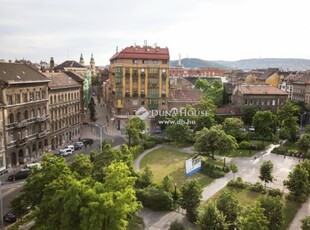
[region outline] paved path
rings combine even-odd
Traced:
[[[245,157],[229,158],[225,157],[227,163],[231,162],[237,165],[238,169],[238,173],[236,173],[235,177],[241,176],[244,181],[252,183],[259,181],[258,177],[261,164],[265,161],[271,160],[274,166],[274,182],[266,185],[269,187],[274,188],[278,188],[285,192],[288,192],[283,185],[283,182],[287,177],[290,172],[298,162],[298,158],[291,157],[273,154],[271,152],[273,148],[277,146],[272,144],[266,149],[256,154],[256,157]],[[217,179],[203,189],[202,196],[202,200],[204,201],[208,199],[227,185],[228,182],[233,178],[233,174],[230,172],[221,178]],[[147,229],[168,229],[166,222],[168,214],[164,212],[163,213],[151,212],[156,216],[152,220],[152,214],[144,215],[142,210],[140,216],[142,216],[147,224]],[[295,230],[300,229],[300,221],[305,215],[309,215],[310,211],[310,205],[309,207],[310,200],[308,200],[302,207],[292,222],[290,229]],[[139,165],[142,158],[150,152],[163,146],[159,146],[148,150],[141,154],[135,161],[135,170],[139,171]],[[193,153],[195,152],[192,147],[184,148],[177,148],[169,146],[165,146],[165,148],[173,149],[182,152]],[[174,212],[168,212],[171,213],[170,218],[176,218],[178,217],[173,215]]]

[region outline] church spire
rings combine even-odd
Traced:
[[[84,59],[82,53],[81,54],[79,63],[84,66],[85,64]]]

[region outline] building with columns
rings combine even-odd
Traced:
[[[112,108],[116,118],[125,118],[131,115],[134,115],[136,110],[142,106],[143,106],[148,110],[156,109],[157,110],[168,110],[167,98],[169,94],[169,48],[161,48],[157,46],[153,47],[147,45],[141,46],[134,45],[126,48],[112,56],[110,60],[110,75],[109,73],[110,86],[109,103]]]

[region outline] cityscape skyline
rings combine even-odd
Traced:
[[[226,60],[231,61],[250,58],[301,58],[310,59],[310,50],[305,48],[310,37],[310,30],[307,26],[307,11],[310,7],[310,2],[305,0],[289,1],[272,0],[268,1],[249,0],[251,1],[237,0],[229,1],[199,0],[191,1],[179,0],[148,2],[137,0],[126,2],[94,1],[88,2],[78,0],[73,2],[69,1],[49,0],[42,2],[35,0],[0,0],[2,6],[0,10],[0,59],[10,60],[26,58],[34,62],[47,61],[53,56],[57,65],[66,60],[78,60],[82,52],[86,64],[88,64],[92,52],[97,65],[107,65],[116,51],[132,45],[144,45],[145,40],[151,46],[169,47],[171,61],[180,58],[199,58],[205,60]]]

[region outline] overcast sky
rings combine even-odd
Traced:
[[[309,18],[310,0],[129,0],[87,0],[0,0],[0,59],[11,60],[24,58],[36,62],[43,60],[49,61],[50,57],[54,57],[56,63],[59,64],[68,59],[78,61],[81,53],[88,64],[92,52],[97,65],[106,65],[115,52],[117,45],[120,49],[136,44],[143,45],[145,39],[150,46],[156,44],[161,47],[169,47],[171,61],[179,58],[180,53],[182,58],[200,58],[206,60],[238,60],[248,58],[305,58],[310,59],[310,31]]]

